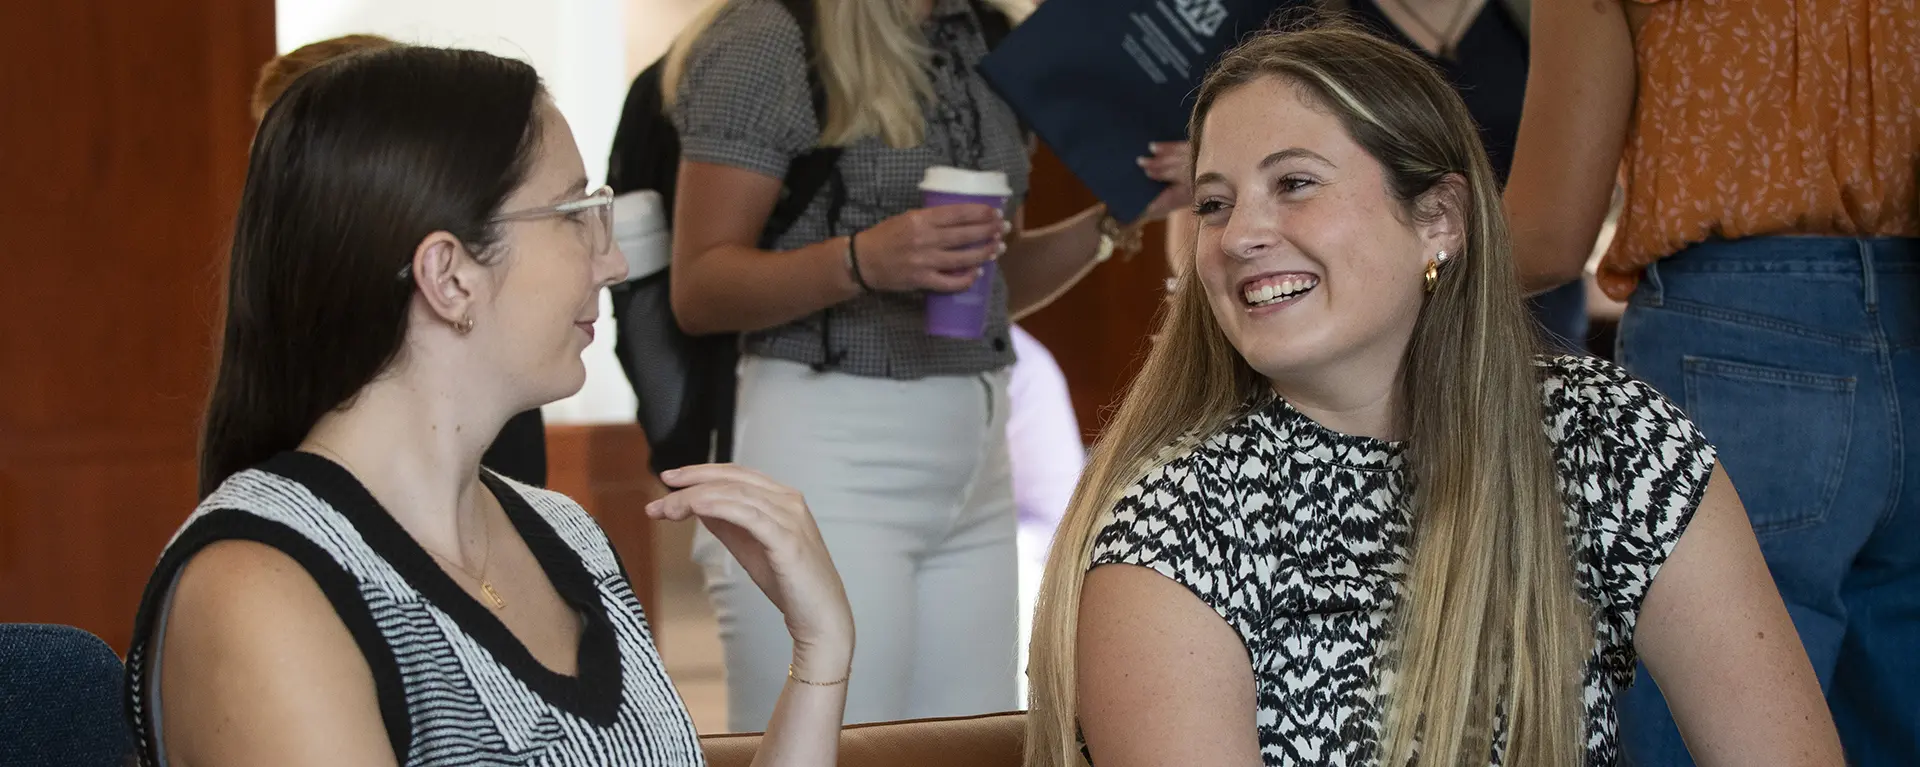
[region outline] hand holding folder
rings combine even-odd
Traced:
[[[1299,4],[1303,0],[1047,0],[980,63],[980,71],[993,88],[1121,221],[1137,220],[1167,185],[1149,178],[1137,161],[1152,142],[1184,140],[1193,95],[1212,62],[1246,35],[1262,28],[1277,10]]]

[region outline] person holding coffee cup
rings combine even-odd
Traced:
[[[668,55],[662,82],[684,153],[674,217],[673,298],[679,324],[691,333],[743,332],[733,459],[805,493],[848,589],[859,637],[846,714],[851,722],[979,713],[1017,708],[1016,520],[1006,443],[1007,369],[1015,361],[1009,319],[1043,306],[1117,248],[1131,247],[1142,222],[1117,222],[1098,206],[1045,229],[1022,226],[1032,144],[1014,114],[975,71],[1000,8],[980,0],[813,0],[812,45],[783,0],[725,0],[694,20]],[[789,631],[716,540],[702,531],[693,545],[723,627],[731,730],[764,727],[785,674]],[[817,146],[840,146],[838,194],[830,183],[792,226],[763,249],[761,239],[791,161]],[[1147,221],[1187,203],[1185,187],[1176,184],[1148,209]],[[811,63],[826,90],[825,120],[816,120],[808,78]]]

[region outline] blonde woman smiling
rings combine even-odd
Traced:
[[[1100,444],[1055,541],[1034,633],[1030,767],[1162,765],[1408,764],[1417,750],[1419,765],[1605,765],[1617,762],[1615,702],[1642,656],[1671,696],[1692,750],[1707,765],[1839,765],[1839,745],[1812,673],[1733,491],[1695,427],[1661,395],[1597,359],[1539,356],[1508,249],[1498,186],[1464,104],[1430,66],[1403,48],[1345,27],[1262,35],[1224,57],[1202,87],[1194,114],[1196,262],[1180,280],[1158,344]]]

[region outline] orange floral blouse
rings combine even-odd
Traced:
[[[1782,234],[1920,236],[1920,197],[1916,197],[1916,174],[1920,172],[1920,0],[1632,0],[1648,6],[1634,31],[1638,91],[1622,164],[1625,201],[1615,239],[1599,267],[1599,285],[1614,299],[1626,300],[1645,265],[1706,239]]]

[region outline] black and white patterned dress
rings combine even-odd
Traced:
[[[1371,765],[1377,758],[1382,701],[1379,663],[1407,561],[1410,531],[1401,445],[1334,432],[1312,421],[1281,399],[1256,408],[1137,482],[1120,500],[1096,539],[1091,565],[1119,563],[1148,567],[1185,586],[1220,614],[1242,639],[1253,664],[1261,754],[1266,765]],[[1596,611],[1596,645],[1584,672],[1588,765],[1612,765],[1618,761],[1616,697],[1632,681],[1636,656],[1631,640],[1642,600],[1704,494],[1716,456],[1679,408],[1611,363],[1583,357],[1541,359],[1545,429],[1553,446],[1575,556],[1577,590]],[[1497,742],[1493,762],[1499,764],[1503,745]]]
[[[656,651],[648,625],[616,552],[586,511],[565,497],[483,472],[483,478],[559,594],[583,619],[575,676],[560,675],[541,665],[497,617],[458,586],[344,468],[309,453],[285,453],[229,479],[194,512],[165,551],[143,598],[127,663],[128,709],[139,739],[142,765],[165,765],[157,681],[166,608],[180,571],[193,554],[218,540],[252,540],[286,553],[312,576],[354,638],[373,673],[382,718],[399,765],[606,765],[679,766],[705,763],[696,733]]]

